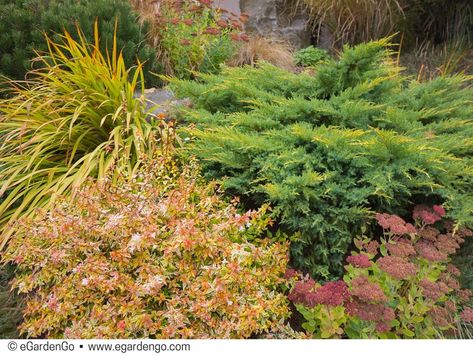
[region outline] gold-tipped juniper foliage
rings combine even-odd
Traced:
[[[141,155],[151,151],[156,139],[158,123],[150,119],[145,110],[144,98],[134,98],[137,88],[143,92],[143,77],[142,64],[138,62],[136,68],[126,68],[122,54],[116,44],[116,35],[106,54],[100,51],[99,28],[95,23],[95,43],[89,44],[78,27],[78,41],[66,32],[58,43],[47,38],[49,53],[36,58],[43,63],[42,68],[29,73],[27,82],[11,82],[7,94],[8,98],[0,101],[0,205],[1,245],[5,246],[10,234],[8,224],[23,215],[31,214],[37,207],[47,208],[57,195],[69,195],[89,177],[101,179],[110,169],[132,172],[139,164]]]
[[[394,213],[403,216],[417,203],[442,204],[447,208],[448,216],[458,224],[473,225],[473,171],[472,162],[473,110],[471,77],[462,76],[442,77],[422,83],[403,75],[393,60],[388,41],[382,40],[344,49],[338,60],[325,61],[313,68],[313,73],[291,73],[264,63],[257,68],[227,68],[219,75],[204,75],[196,82],[173,80],[172,85],[178,96],[191,97],[196,105],[179,113],[178,122],[192,124],[182,129],[189,139],[184,151],[200,157],[206,177],[222,179],[228,193],[242,196],[248,207],[252,208],[266,202],[271,202],[279,213],[279,225],[287,232],[302,232],[299,241],[291,244],[294,267],[310,272],[315,277],[332,277],[341,273],[344,257],[355,235],[374,233],[375,227],[370,217],[375,212]]]

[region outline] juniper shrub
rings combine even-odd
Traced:
[[[319,63],[313,72],[292,73],[268,64],[261,64],[256,68],[228,68],[218,75],[199,75],[196,81],[173,81],[172,86],[178,96],[192,98],[193,108],[185,108],[176,117],[182,128],[181,134],[189,138],[184,147],[185,154],[196,155],[202,163],[205,176],[210,179],[220,179],[228,194],[240,196],[248,209],[270,202],[279,214],[278,227],[290,234],[300,232],[300,240],[290,245],[293,266],[318,278],[333,279],[342,275],[344,258],[355,236],[365,232],[371,236],[377,236],[375,212],[379,212],[381,219],[394,215],[405,216],[417,203],[442,203],[455,224],[473,226],[473,176],[471,168],[473,124],[472,88],[468,84],[471,78],[463,76],[445,77],[421,83],[403,75],[392,59],[388,42],[384,40],[344,49],[339,58]],[[391,224],[398,232],[412,230],[412,223]],[[439,218],[443,210],[422,212],[426,217]]]

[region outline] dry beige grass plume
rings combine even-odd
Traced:
[[[238,66],[249,65],[253,66],[260,61],[265,61],[280,68],[293,71],[296,67],[294,63],[293,52],[293,48],[286,42],[282,40],[273,38],[265,38],[261,36],[251,36],[248,42],[242,43],[235,55],[226,63],[231,66]]]

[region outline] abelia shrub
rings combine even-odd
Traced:
[[[17,264],[17,275],[12,286],[27,297],[21,332],[28,337],[81,338],[242,338],[280,328],[288,314],[287,299],[281,291],[286,288],[284,276],[288,255],[288,245],[260,238],[271,221],[265,207],[239,214],[236,203],[225,202],[212,184],[203,183],[193,162],[183,169],[176,167],[171,158],[160,156],[137,172],[130,180],[118,176],[116,184],[106,179],[97,183],[89,182],[77,192],[74,200],[58,200],[50,212],[38,213],[38,219],[23,219],[14,226],[13,237],[3,257],[3,262]]]
[[[472,232],[468,229],[452,230],[452,224],[447,221],[435,228],[430,224],[440,221],[445,212],[441,206],[427,207],[418,205],[414,211],[415,226],[394,215],[379,214],[375,217],[385,232],[380,244],[365,238],[356,240],[358,251],[347,257],[346,273],[342,280],[334,281],[320,285],[308,276],[304,277],[295,271],[287,272],[285,276],[293,280],[294,286],[288,297],[307,321],[301,326],[315,338],[422,338],[449,337],[457,335],[457,324],[473,322],[473,310],[466,305],[473,293],[469,290],[462,290],[457,279],[460,275],[458,268],[450,263],[450,256],[454,254],[466,237],[471,236]]]

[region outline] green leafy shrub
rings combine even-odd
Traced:
[[[197,82],[173,81],[172,86],[179,96],[192,98],[195,106],[178,114],[178,121],[189,126],[183,129],[190,139],[185,148],[187,153],[197,155],[202,161],[204,173],[207,177],[221,179],[228,193],[239,195],[249,208],[271,201],[280,216],[279,225],[284,231],[301,232],[300,239],[291,245],[293,266],[308,272],[313,276],[333,277],[342,274],[344,256],[352,243],[353,236],[365,230],[371,235],[377,234],[371,219],[376,211],[405,215],[416,203],[444,203],[451,218],[459,224],[471,224],[473,220],[472,184],[473,122],[472,88],[467,86],[469,77],[443,77],[422,84],[402,75],[391,60],[384,40],[345,49],[339,60],[319,65],[315,75],[290,73],[267,64],[254,68],[228,68],[220,75],[202,75]]]
[[[242,31],[242,25],[241,18],[232,15],[217,6],[213,0],[205,1],[198,1],[186,0],[182,1],[166,0],[159,1],[159,6],[156,6],[155,1],[143,0],[132,0],[134,5],[144,19],[148,19],[151,24],[151,39],[158,52],[159,61],[164,64],[165,74],[188,79],[194,77],[194,71],[207,72],[219,72],[221,64],[231,57],[236,49],[235,43],[249,39]]]
[[[113,184],[109,176],[99,184],[87,182],[72,200],[58,200],[49,213],[39,213],[37,219],[23,219],[13,227],[13,235],[2,261],[17,263],[17,276],[12,285],[27,298],[21,332],[29,337],[80,338],[240,338],[280,328],[288,312],[286,297],[282,292],[286,284],[283,277],[287,262],[287,244],[259,238],[270,221],[265,211],[268,207],[239,214],[235,204],[226,203],[216,191],[215,184],[208,184],[199,177],[199,169],[192,160],[183,168],[177,168],[175,159],[167,154],[158,154],[134,173],[131,180],[128,176],[119,176]]]
[[[44,31],[55,41],[61,40],[59,33],[63,33],[66,29],[70,34],[75,34],[77,25],[81,28],[88,43],[94,42],[94,20],[98,20],[101,38],[101,47],[103,54],[107,45],[110,50],[113,46],[115,21],[118,21],[118,29],[116,33],[117,49],[123,51],[123,57],[127,67],[134,66],[138,57],[144,64],[144,72],[149,83],[157,83],[156,76],[148,75],[148,71],[160,71],[156,59],[156,51],[146,43],[148,27],[147,23],[139,24],[137,17],[127,0],[52,0],[0,0],[0,31],[2,35],[0,39],[0,73],[12,79],[24,80],[26,72],[32,67],[30,61],[36,57],[34,51],[47,52],[48,48],[44,38]],[[72,35],[77,40],[78,36]]]
[[[461,272],[450,261],[449,255],[454,254],[466,237],[471,237],[473,233],[467,229],[452,232],[453,223],[447,222],[438,229],[432,226],[445,212],[441,206],[434,206],[433,210],[424,206],[418,206],[414,212],[417,223],[415,227],[398,216],[386,214],[377,214],[376,219],[385,232],[380,244],[367,238],[358,239],[355,243],[360,250],[347,257],[346,273],[343,280],[328,282],[321,286],[308,277],[297,280],[289,297],[305,318],[304,328],[316,338],[336,338],[343,337],[356,338],[432,338],[456,336],[457,323],[473,321],[473,310],[466,305],[472,293],[470,290],[461,290],[457,278]]]
[[[43,62],[43,68],[30,72],[29,82],[12,82],[7,99],[0,101],[0,130],[2,137],[0,148],[0,195],[5,197],[0,206],[0,221],[3,234],[2,246],[6,243],[10,232],[5,222],[13,221],[21,215],[32,213],[36,207],[46,207],[57,195],[67,195],[89,177],[102,178],[110,170],[131,172],[140,162],[142,155],[151,152],[159,135],[159,123],[146,113],[144,99],[133,97],[139,85],[143,89],[143,73],[141,64],[130,74],[131,69],[127,69],[122,54],[118,52],[115,40],[111,48],[111,55],[103,55],[99,49],[99,35],[97,24],[95,30],[95,44],[88,44],[83,34],[78,32],[79,40],[74,40],[67,32],[57,44],[48,38],[50,50],[48,56],[37,58]]]
[[[321,63],[330,59],[330,57],[327,51],[323,49],[312,46],[299,50],[294,54],[295,64],[301,66],[306,67],[315,66]]]

